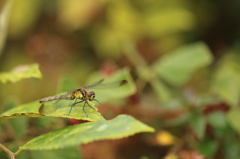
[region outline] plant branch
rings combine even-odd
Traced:
[[[14,153],[13,153],[8,149],[0,143],[0,148],[2,149],[7,153],[8,153],[11,159],[15,159],[15,157]]]

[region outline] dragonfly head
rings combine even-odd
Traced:
[[[88,92],[87,97],[88,95],[88,100],[92,101],[92,99],[93,101],[95,97],[95,93],[93,91],[89,91],[91,92]]]

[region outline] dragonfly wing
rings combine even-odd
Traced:
[[[59,109],[61,109],[65,107],[69,107],[73,105],[72,104],[76,101],[75,100],[71,100],[59,99],[60,100],[55,100],[42,103],[44,104],[44,114],[49,114],[53,113]]]
[[[100,84],[105,80],[103,79],[100,80],[90,85],[82,87],[82,88],[86,89],[87,88],[91,88],[96,86]]]
[[[113,82],[101,84],[95,84],[83,87],[85,89],[109,89],[119,87],[126,84],[127,82],[127,80],[123,80],[119,81]]]
[[[90,85],[83,87],[81,88],[91,88],[96,86],[97,85],[98,85],[104,81],[104,79],[102,79]],[[70,94],[79,90],[79,88],[74,90],[73,90],[65,94],[64,95],[64,96],[68,96]]]
[[[100,84],[105,80],[103,79],[100,80],[90,85],[96,85]]]

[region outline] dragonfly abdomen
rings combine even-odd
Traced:
[[[39,101],[41,103],[50,101],[55,100],[63,99],[70,100],[75,99],[69,96],[64,95],[60,95],[58,96],[52,96],[44,98]]]

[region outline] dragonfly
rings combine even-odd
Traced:
[[[103,79],[102,79],[97,82],[91,85],[79,88],[65,94],[61,95],[46,97],[38,101],[41,103],[43,103],[43,105],[41,107],[46,104],[52,112],[53,112],[62,107],[71,106],[71,107],[68,114],[65,115],[70,115],[72,109],[75,105],[83,102],[84,103],[83,107],[83,111],[86,115],[88,118],[88,116],[84,109],[86,105],[95,110],[89,103],[88,101],[95,101],[100,104],[98,100],[96,99],[95,98],[95,93],[92,91],[88,91],[86,90],[93,89],[106,89],[119,87],[125,85],[127,82],[127,80],[123,80],[107,83],[103,83],[102,85]],[[71,104],[69,104],[69,101],[71,101]]]

